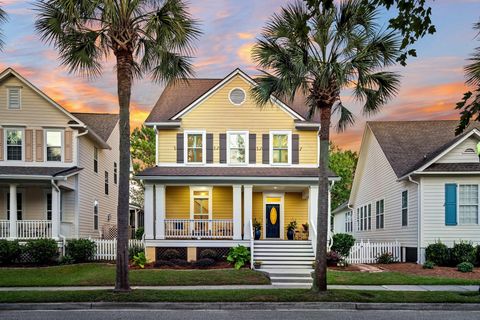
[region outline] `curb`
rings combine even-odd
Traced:
[[[450,303],[365,303],[343,302],[330,302],[270,303],[253,302],[247,303],[174,303],[167,302],[151,303],[131,303],[119,302],[115,303],[99,302],[97,303],[0,303],[0,311],[13,310],[27,311],[44,310],[125,310],[230,310],[332,310],[418,310],[441,311],[480,311],[480,304]]]

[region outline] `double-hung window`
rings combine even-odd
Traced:
[[[352,211],[350,211],[346,213],[345,218],[345,231],[346,233],[350,233],[353,232],[353,226]]]
[[[205,163],[205,134],[201,132],[190,132],[186,134],[186,163]]]
[[[6,129],[6,148],[7,160],[19,161],[23,161],[23,130],[19,129]]]
[[[402,213],[401,217],[402,221],[402,226],[407,226],[408,224],[408,191],[406,190],[402,192],[401,204],[402,206]]]
[[[113,176],[114,184],[117,184],[118,176],[118,166],[116,162],[114,162],[114,174]]]
[[[469,184],[467,185],[459,185],[459,224],[478,224],[479,206],[479,186],[475,184]]]
[[[291,163],[291,132],[281,131],[276,132],[270,132],[271,148],[271,164],[283,164],[287,165]]]
[[[361,229],[361,221],[360,212],[360,208],[357,208],[356,215],[356,226],[357,231],[360,231]]]
[[[97,173],[98,173],[98,148],[96,147],[94,147],[94,160],[93,158],[94,172]]]
[[[46,148],[47,158],[46,156],[47,161],[60,162],[62,161],[62,132],[58,130],[50,130],[46,131]]]
[[[383,199],[376,202],[376,229],[383,229],[384,227],[384,201]]]
[[[247,164],[248,158],[248,132],[227,132],[228,140],[228,164]]]
[[[357,209],[357,230],[360,231],[364,231],[371,230],[371,217],[372,219],[371,212],[371,204],[368,204]],[[353,230],[353,225],[352,228]]]
[[[105,176],[104,180],[105,178],[104,191],[105,195],[108,195],[109,193],[109,176],[107,171],[105,171]]]
[[[11,87],[7,88],[7,108],[10,110],[17,110],[21,109],[21,88],[19,87]]]
[[[93,215],[93,224],[94,230],[98,230],[99,226],[99,206],[98,201],[95,200],[94,202]]]

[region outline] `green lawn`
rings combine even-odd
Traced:
[[[179,291],[137,290],[128,293],[115,294],[111,291],[97,291],[37,292],[26,291],[20,292],[1,292],[0,297],[0,303],[29,302],[260,302],[298,302],[302,301],[313,302],[365,302],[388,303],[399,302],[416,303],[420,302],[433,303],[480,303],[480,295],[476,293],[430,292],[398,292],[376,291],[333,290],[321,295],[315,294],[308,290],[292,289],[271,289],[267,290],[211,290],[199,291],[195,290]]]
[[[115,265],[99,263],[84,264],[60,266],[41,268],[0,268],[0,286],[4,287],[13,286],[87,286],[92,285],[105,286],[114,285],[115,273]],[[237,270],[230,269],[218,270],[160,270],[149,269],[145,270],[130,270],[130,285],[143,285],[147,286],[162,285],[166,286],[175,285],[219,285],[238,284],[242,285],[269,284],[269,280],[261,273],[247,269]],[[432,285],[459,285],[480,284],[480,280],[466,279],[457,279],[403,274],[396,272],[370,273],[339,271],[329,270],[328,275],[328,284],[359,285],[405,285],[409,284]]]

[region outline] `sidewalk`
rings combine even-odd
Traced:
[[[468,285],[464,286],[460,285],[369,285],[331,285],[327,288],[334,290],[358,290],[381,291],[408,291],[425,292],[429,291],[434,292],[442,291],[451,292],[474,292],[479,290],[479,286]],[[132,290],[220,290],[236,290],[259,289],[308,289],[311,285],[299,286],[284,286],[262,285],[226,285],[224,286],[132,286]],[[71,286],[67,287],[0,287],[0,292],[13,291],[80,291],[103,290],[113,290],[112,286]]]

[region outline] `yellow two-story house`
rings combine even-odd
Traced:
[[[267,106],[258,106],[251,94],[251,88],[256,85],[255,80],[238,69],[222,79],[190,79],[173,83],[166,87],[145,123],[156,130],[156,166],[148,169],[137,176],[145,182],[145,234],[148,258],[152,260],[158,259],[166,248],[182,248],[189,260],[194,260],[203,248],[228,248],[240,244],[251,247],[255,221],[261,227],[260,238],[256,245],[276,243],[286,245],[287,235],[287,225],[296,220],[297,228],[294,238],[297,244],[307,246],[312,250],[311,241],[315,236],[316,217],[318,196],[318,119],[307,120],[308,109],[302,96],[289,104],[274,98]]]

